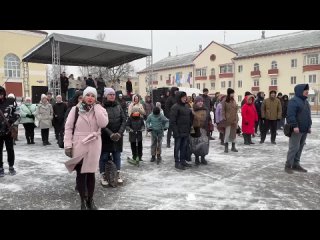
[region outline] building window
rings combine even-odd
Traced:
[[[227,73],[233,73],[233,68],[232,64],[229,64],[225,65],[221,65],[220,68],[220,74]]]
[[[238,71],[239,73],[243,71],[243,66],[241,65],[238,66]]]
[[[315,74],[313,75],[309,75],[309,83],[316,83],[316,75]]]
[[[171,75],[170,73],[168,77],[171,82]]]
[[[228,81],[228,86],[230,89],[232,84],[231,81]]]
[[[256,79],[254,81],[254,87],[259,87],[259,81],[260,80]]]
[[[197,85],[197,89],[200,89],[200,83],[197,83],[196,87]]]
[[[242,102],[242,95],[238,95],[238,102]]]
[[[211,84],[211,89],[214,90],[215,88],[215,83],[213,81]]]
[[[276,61],[272,61],[271,65],[271,69],[277,69],[277,62]]]
[[[306,56],[305,57],[305,64],[308,65],[315,65],[319,64],[319,54],[311,54]]]
[[[5,56],[4,61],[4,65],[5,77],[9,77],[18,78],[16,77],[20,78],[20,60],[16,55],[12,54],[9,54]]]
[[[196,69],[196,77],[202,76],[206,76],[206,68],[198,68],[200,69]]]
[[[211,74],[212,76],[215,75],[215,69],[213,67],[211,70]]]
[[[203,85],[203,89],[206,88],[206,84],[204,82]]]
[[[221,88],[225,88],[225,81],[222,81],[221,84]]]
[[[160,75],[160,81],[164,80],[162,79],[162,75]]]
[[[296,76],[292,76],[291,79],[291,84],[294,84],[295,86],[296,82]]]
[[[189,72],[189,76],[192,77],[192,72]]]
[[[256,63],[254,65],[254,71],[259,71],[259,65],[260,64]]]
[[[242,88],[242,80],[239,80],[238,83],[238,88]]]
[[[291,68],[296,68],[297,66],[297,59],[291,59]]]
[[[271,78],[271,86],[277,86],[277,78]]]

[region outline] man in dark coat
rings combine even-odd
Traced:
[[[109,122],[106,128],[102,129],[102,151],[99,165],[101,177],[101,184],[104,186],[108,184],[105,179],[104,175],[106,162],[111,159],[108,159],[112,153],[112,158],[117,168],[118,172],[118,183],[122,183],[123,181],[120,175],[121,161],[121,153],[123,150],[123,134],[125,130],[126,122],[126,117],[124,111],[121,107],[119,103],[115,99],[115,91],[111,88],[105,88],[104,94],[105,100],[103,105],[106,110],[108,114]]]
[[[180,89],[176,87],[172,87],[170,90],[170,95],[166,101],[165,105],[164,114],[166,118],[170,119],[171,110],[172,106],[176,103],[176,94],[179,90]],[[167,134],[167,148],[170,148],[171,142],[172,129],[169,125],[169,128]]]
[[[177,92],[177,102],[172,106],[170,114],[170,126],[173,131],[173,136],[175,140],[174,144],[174,148],[175,168],[185,170],[185,167],[190,167],[191,165],[185,162],[188,157],[187,155],[188,141],[193,120],[193,115],[191,110],[186,106],[187,94],[184,92]]]
[[[264,100],[265,95],[264,92],[258,92],[257,95],[257,99],[255,101],[255,105],[258,116],[258,120],[255,124],[255,134],[257,134],[258,128],[259,127],[260,134],[262,131],[262,129],[263,125],[262,127],[261,112],[261,107]]]
[[[126,83],[126,87],[127,95],[130,96],[131,96],[133,90],[132,85],[132,83],[128,77],[128,79]]]
[[[64,117],[67,110],[67,106],[63,101],[62,103],[62,99],[61,95],[59,95],[56,97],[56,101],[57,101],[53,106],[53,118],[52,123],[54,127],[56,140],[60,139],[59,138],[59,134],[60,134],[64,124]]]
[[[88,79],[86,79],[86,87],[91,86],[89,87],[97,88],[97,87],[93,79],[92,80],[92,75],[90,75],[92,74],[88,75]]]
[[[13,143],[13,138],[9,129],[12,125],[19,117],[19,116],[16,112],[16,108],[13,104],[13,102],[10,102],[6,97],[6,90],[2,87],[0,85],[0,111],[2,111],[2,115],[6,118],[4,118],[0,116],[0,151],[0,177],[4,177],[5,175],[3,165],[3,143],[5,142],[7,154],[7,158],[9,166],[9,174],[11,175],[15,175],[16,173],[14,166],[15,157]]]
[[[62,72],[62,73],[60,77],[60,83],[61,93],[63,101],[66,101],[66,97],[67,91],[68,91],[69,81],[68,77],[67,77],[65,72]]]
[[[289,101],[287,111],[287,123],[290,124],[293,129],[293,131],[289,140],[289,147],[287,155],[287,160],[285,164],[285,171],[290,174],[294,171],[307,172],[307,170],[301,167],[300,162],[301,155],[308,133],[311,133],[311,128],[312,122],[310,105],[308,101],[309,88],[309,84],[299,84],[295,86],[295,96]]]
[[[208,136],[210,140],[214,140],[216,139],[212,137],[210,133],[210,128],[213,129],[212,120],[210,115],[210,111],[214,110],[213,109],[212,101],[208,95],[209,91],[207,88],[204,88],[203,90],[203,94],[201,96],[203,100],[204,106],[206,107],[207,111],[208,121],[209,119],[208,123],[211,125],[208,132]],[[213,130],[212,131],[213,133]]]

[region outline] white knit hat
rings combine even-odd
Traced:
[[[115,92],[113,88],[104,88],[104,97],[105,97],[110,94],[115,94]]]
[[[83,97],[84,97],[89,93],[93,94],[97,99],[97,90],[95,88],[91,87],[87,87],[83,92]]]
[[[11,93],[6,97],[11,98],[15,98],[15,95],[12,93]]]
[[[44,94],[41,94],[41,101],[43,98],[47,98],[48,97]]]

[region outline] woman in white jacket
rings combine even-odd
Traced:
[[[79,82],[78,84],[78,80],[74,79],[74,77],[72,73],[69,77],[68,93],[68,100],[72,99],[74,97],[76,89],[77,89]]]
[[[37,108],[36,116],[39,121],[39,126],[41,130],[41,135],[43,143],[44,146],[48,145],[52,145],[51,144],[48,140],[49,136],[49,130],[52,126],[53,112],[53,108],[51,104],[49,102],[48,104],[47,96],[44,94],[42,94],[41,97],[41,101]]]

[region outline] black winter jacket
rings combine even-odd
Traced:
[[[144,121],[142,117],[136,117],[130,116],[127,121],[126,125],[127,127],[127,131],[129,131],[129,141],[132,142],[138,142],[142,141],[142,131],[146,130],[145,129],[145,126]]]

